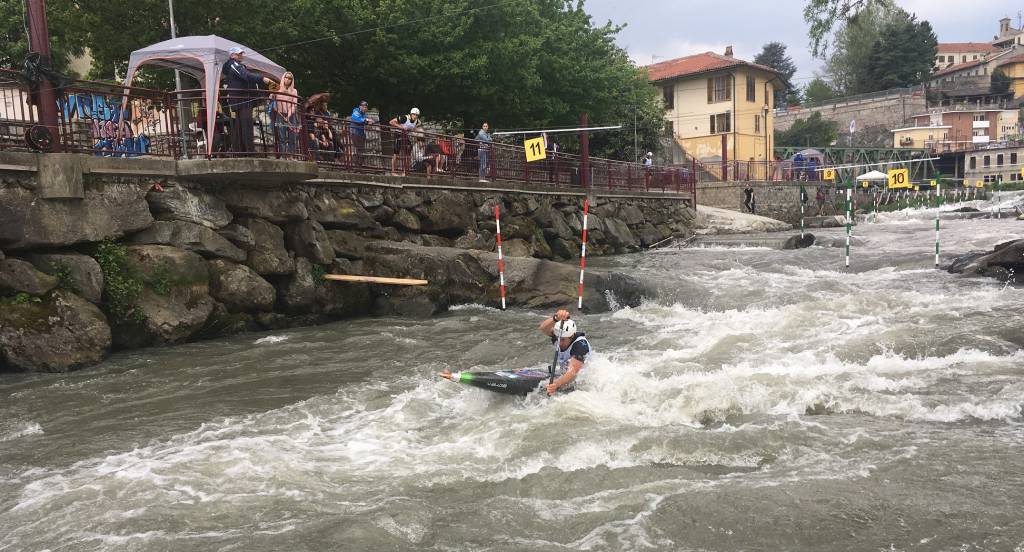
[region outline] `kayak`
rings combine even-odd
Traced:
[[[547,370],[525,369],[510,371],[480,372],[462,372],[442,373],[438,375],[454,382],[472,386],[498,393],[516,395],[526,395],[532,392],[541,384],[547,382],[550,376]]]

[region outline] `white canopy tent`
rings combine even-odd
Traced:
[[[208,132],[212,132],[216,119],[216,106],[219,99],[221,73],[224,65],[229,58],[229,50],[234,47],[242,48],[245,53],[244,63],[249,70],[265,75],[276,81],[281,79],[285,69],[262,55],[238,43],[214,35],[180,37],[154,44],[135,51],[131,54],[124,84],[130,86],[139,67],[143,65],[154,65],[179,70],[192,76],[202,83],[206,102],[206,127]],[[207,155],[212,153],[213,141],[207,139]]]
[[[856,177],[856,181],[860,182],[888,181],[888,175],[876,170],[874,170]]]

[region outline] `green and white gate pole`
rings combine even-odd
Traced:
[[[800,232],[801,240],[803,240],[805,231],[805,216],[806,192],[803,184],[801,182],[800,187]]]
[[[935,228],[935,267],[939,268],[940,244],[940,213],[942,200],[941,197],[941,183],[937,182],[936,185],[936,205]]]
[[[845,265],[848,269],[850,265],[850,246],[852,230],[852,189],[853,185],[851,179],[847,179],[846,200],[846,227],[847,231],[845,251]]]

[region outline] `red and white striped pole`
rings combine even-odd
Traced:
[[[498,264],[500,288],[501,306],[502,310],[505,310],[506,306],[506,294],[504,277],[503,272],[503,258],[501,244],[500,217],[500,205],[495,205],[496,231],[496,239],[498,260]]]
[[[585,197],[584,205],[584,209],[582,229],[582,242],[581,249],[580,272],[578,291],[578,308],[582,309],[584,277],[587,238],[587,229],[589,206],[589,199]]]

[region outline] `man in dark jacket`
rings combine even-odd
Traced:
[[[260,83],[271,84],[272,80],[249,71],[243,64],[244,50],[239,47],[232,47],[229,51],[229,59],[223,67],[222,74],[226,81],[228,90],[224,92],[231,119],[231,144],[233,153],[251,153],[255,151],[254,145],[253,112],[254,104],[253,100],[258,94],[249,90],[259,90]]]

